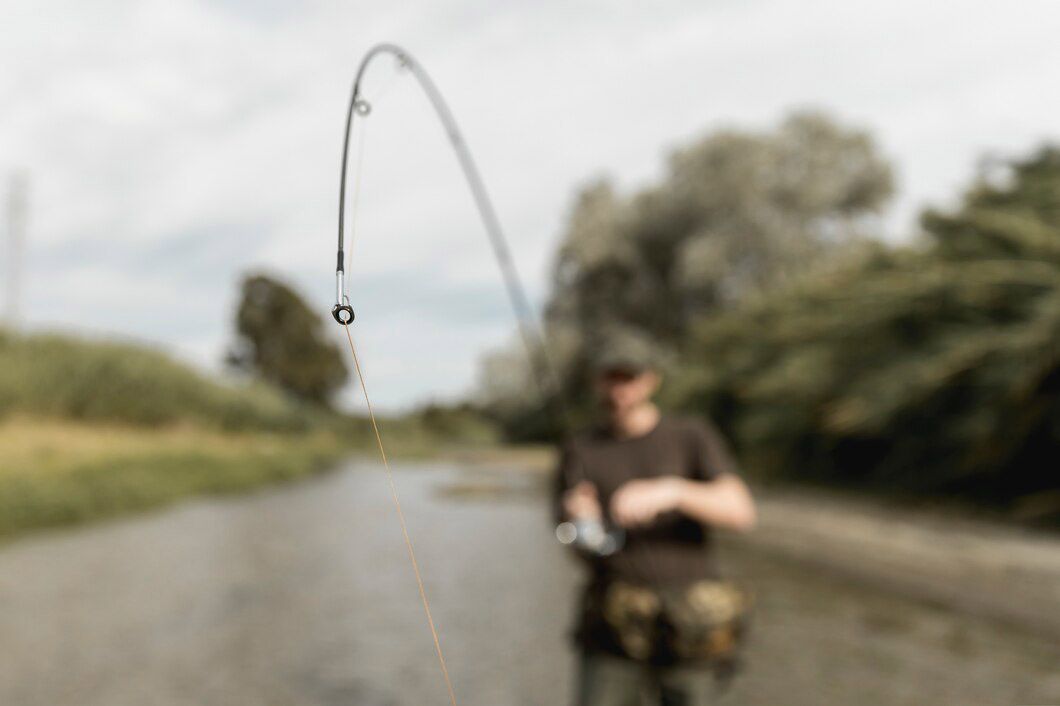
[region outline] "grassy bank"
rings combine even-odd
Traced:
[[[68,525],[159,506],[193,494],[235,492],[271,482],[304,476],[326,467],[358,440],[346,440],[349,420],[297,402],[265,384],[234,383],[203,374],[170,358],[164,351],[146,345],[111,341],[96,341],[55,334],[16,334],[0,330],[0,538],[38,528]]]
[[[236,492],[272,482],[297,478],[319,471],[348,451],[333,432],[320,432],[295,435],[258,432],[221,432],[187,425],[152,428],[15,417],[0,423],[0,536],[7,536],[33,529],[85,522],[158,506],[195,494]]]
[[[0,330],[0,538],[35,529],[76,524],[159,506],[196,494],[237,492],[269,483],[302,477],[327,468],[346,453],[376,454],[369,422],[298,402],[268,384],[228,381],[202,374],[147,345],[110,341],[96,341],[55,334],[16,334]],[[429,408],[422,413],[380,420],[386,450],[393,456],[431,456],[454,438],[480,446],[492,443],[490,432],[473,413]]]
[[[266,431],[305,432],[327,423],[326,413],[307,405],[297,403],[273,387],[258,383],[237,384],[206,375],[171,358],[165,351],[142,344],[104,340],[89,340],[58,334],[19,335],[0,330],[0,417],[13,414],[96,423],[119,423],[140,428],[184,423],[229,431]]]

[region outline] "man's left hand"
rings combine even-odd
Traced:
[[[628,481],[613,494],[610,505],[611,515],[614,521],[625,527],[631,527],[648,524],[661,514],[678,508],[684,489],[685,479],[675,476],[668,476],[659,478]]]

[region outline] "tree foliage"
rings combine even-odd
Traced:
[[[680,343],[694,319],[803,271],[827,251],[858,238],[892,192],[892,173],[866,133],[841,127],[819,113],[797,113],[772,132],[756,133],[724,129],[672,154],[667,175],[660,183],[624,199],[606,181],[593,184],[579,195],[557,257],[547,315],[551,324],[595,328],[619,322],[647,331],[666,342]]]
[[[999,178],[977,178],[954,213],[927,211],[921,219],[928,238],[925,248],[880,249],[844,268],[800,282],[715,319],[702,321],[690,338],[673,400],[682,406],[711,412],[730,429],[743,451],[763,472],[782,476],[870,484],[893,489],[967,494],[1002,504],[1023,496],[1025,508],[1038,503],[1041,512],[1058,512],[1054,494],[1060,483],[1054,452],[1060,442],[1060,151],[1047,148],[1013,165]]]
[[[268,276],[259,274],[246,277],[242,284],[242,297],[236,313],[236,328],[240,338],[227,359],[235,367],[252,372],[303,400],[326,405],[333,394],[343,386],[349,374],[340,349],[326,338],[322,330],[320,317],[312,311],[295,291],[287,285]]]
[[[1029,516],[1060,517],[1060,471],[1054,456],[1060,445],[1060,148],[1044,147],[1028,157],[981,171],[953,211],[927,210],[922,217],[922,236],[911,245],[892,247],[870,237],[874,214],[891,194],[891,173],[864,133],[840,128],[819,114],[799,114],[771,133],[720,132],[676,153],[662,182],[626,199],[605,181],[593,184],[579,195],[559,249],[545,327],[569,400],[587,401],[586,355],[606,327],[625,327],[648,334],[678,355],[664,388],[667,405],[710,414],[733,438],[749,470],[763,476],[859,485],[902,492],[955,494],[1017,509]],[[544,413],[519,376],[509,351],[493,355],[485,369],[495,394],[486,401],[516,436]]]
[[[300,432],[321,426],[326,417],[305,406],[297,403],[265,384],[233,385],[213,379],[176,360],[161,350],[130,342],[88,340],[50,333],[21,334],[0,329],[0,422],[9,416],[72,420],[79,423],[115,423],[125,426],[159,427],[176,424],[230,431],[267,431]]]
[[[731,307],[756,292],[766,291],[818,265],[821,260],[864,240],[876,214],[892,193],[892,172],[866,132],[841,126],[819,113],[805,112],[792,115],[773,131],[721,130],[673,153],[661,182],[626,197],[605,180],[588,185],[577,197],[554,263],[551,294],[546,307],[546,327],[551,353],[576,421],[589,415],[587,361],[589,349],[604,331],[627,329],[653,337],[662,348],[680,349],[697,319]],[[484,403],[517,439],[555,428],[547,420],[553,406],[542,405],[540,396],[528,388],[523,355],[507,349],[491,356],[481,370]]]

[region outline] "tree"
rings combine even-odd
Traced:
[[[621,198],[607,181],[592,184],[579,195],[558,253],[547,314],[550,322],[592,330],[618,322],[636,327],[667,343],[679,344],[694,319],[736,303],[751,293],[768,289],[813,266],[825,252],[860,238],[893,191],[891,171],[865,132],[843,128],[820,113],[798,113],[785,120],[775,132],[756,133],[724,129],[672,154],[664,181],[628,198]]]
[[[928,242],[916,247],[891,249],[880,246],[875,253],[822,276],[811,277],[700,325],[691,338],[673,400],[682,406],[711,412],[727,426],[752,464],[767,474],[872,485],[897,490],[963,494],[1002,505],[1021,498],[1025,509],[1037,502],[1039,514],[1060,513],[1055,451],[1060,442],[1060,150],[1045,148],[998,174],[977,177],[955,213],[927,211],[922,219]]]
[[[865,132],[840,126],[820,113],[805,112],[792,115],[773,131],[759,133],[723,129],[675,152],[669,159],[668,172],[659,183],[626,197],[605,180],[589,184],[577,197],[558,250],[546,312],[546,336],[576,420],[588,414],[587,350],[604,330],[625,329],[650,336],[663,348],[680,349],[697,319],[735,306],[750,295],[771,289],[818,265],[826,254],[834,254],[864,240],[871,231],[873,218],[893,191],[891,171]],[[509,382],[527,377],[521,371],[501,367],[523,359],[503,352],[489,358],[483,374],[484,400],[517,436],[528,426],[527,418],[541,415],[537,394]]]
[[[239,341],[228,356],[228,362],[235,367],[255,373],[265,380],[275,384],[298,398],[328,406],[331,396],[344,385],[348,377],[348,370],[338,347],[325,339],[321,326],[321,320],[290,287],[266,275],[258,274],[245,277],[242,283],[242,296],[236,315],[236,325]]]

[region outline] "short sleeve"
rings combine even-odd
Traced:
[[[727,473],[738,473],[739,469],[727,442],[713,424],[706,420],[695,419],[691,424],[691,440],[694,476],[702,480],[712,480]]]

